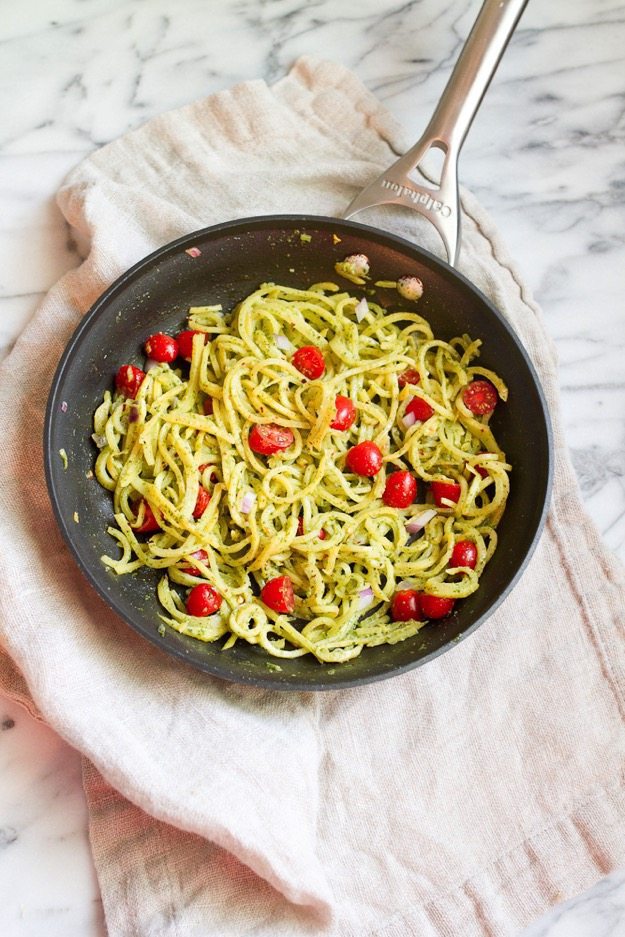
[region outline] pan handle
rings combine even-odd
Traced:
[[[431,119],[419,141],[375,181],[365,188],[349,205],[343,217],[349,217],[359,211],[380,204],[401,204],[423,215],[437,228],[445,245],[449,262],[453,267],[457,262],[460,240],[460,217],[457,170],[458,156],[466,135],[528,0],[485,0]],[[431,148],[442,150],[444,157],[439,185],[420,184],[415,172]]]

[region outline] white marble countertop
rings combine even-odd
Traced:
[[[479,6],[478,0],[313,0],[186,0],[178,5],[159,0],[32,0],[26,4],[4,4],[0,29],[3,80],[0,84],[0,199],[0,356],[5,356],[47,289],[79,260],[53,197],[66,172],[90,151],[157,114],[247,78],[278,79],[302,53],[335,59],[352,68],[416,137],[423,128]],[[625,0],[535,0],[528,8],[466,142],[460,176],[489,210],[541,306],[560,355],[560,381],[565,428],[586,505],[610,547],[625,560],[625,125]],[[106,932],[89,851],[78,755],[47,728],[34,723],[17,705],[0,698],[0,933],[9,937],[95,937]],[[617,871],[529,928],[523,937],[602,937],[625,934],[625,873]]]

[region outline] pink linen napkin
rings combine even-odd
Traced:
[[[272,692],[229,684],[193,671],[140,639],[95,596],[72,561],[52,518],[41,467],[41,431],[47,390],[63,346],[92,301],[125,267],[181,233],[238,216],[283,211],[338,215],[354,194],[406,147],[400,129],[353,75],[337,64],[303,59],[274,87],[252,81],[158,118],[90,156],[71,175],[58,198],[67,220],[91,246],[86,261],[54,287],[0,370],[0,396],[5,416],[5,445],[0,455],[0,587],[2,591],[0,688],[29,706],[84,755],[84,782],[90,810],[90,834],[110,935],[126,935],[398,937],[512,935],[550,905],[582,890],[624,859],[624,576],[583,511],[559,423],[555,355],[538,311],[488,217],[466,192],[461,269],[510,319],[537,367],[550,405],[555,431],[556,467],[553,503],[545,532],[524,578],[485,626],[448,654],[409,674],[370,686],[328,694]],[[414,216],[380,210],[383,225],[407,238],[414,235]]]

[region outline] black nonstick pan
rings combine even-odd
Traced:
[[[520,577],[540,533],[547,508],[551,479],[551,435],[544,397],[530,359],[500,311],[466,279],[445,262],[405,240],[358,223],[322,217],[280,216],[250,218],[202,229],[166,245],[127,271],[101,296],[83,320],[63,354],[51,388],[45,422],[45,468],[52,505],[63,536],[85,576],[107,603],[136,631],[168,653],[208,673],[231,680],[284,689],[326,689],[347,687],[395,675],[429,660],[475,630],[501,602]],[[335,278],[334,263],[353,253],[366,253],[376,279],[392,280],[407,274],[418,276],[427,285],[418,311],[429,320],[437,336],[446,339],[465,332],[484,340],[480,363],[499,372],[510,388],[509,402],[495,411],[492,426],[513,468],[511,497],[499,528],[499,547],[483,573],[478,591],[458,604],[451,617],[428,625],[414,638],[395,645],[366,649],[355,660],[339,665],[323,665],[310,656],[275,662],[262,649],[239,642],[227,652],[220,644],[204,644],[167,629],[161,636],[155,572],[147,570],[119,578],[104,567],[100,558],[113,547],[106,530],[112,514],[111,496],[90,476],[97,452],[91,439],[94,412],[120,363],[143,363],[142,346],[146,336],[157,330],[174,333],[182,327],[190,306],[217,303],[229,310],[262,282],[273,281],[299,287]],[[406,194],[389,189],[389,202]],[[487,1],[482,11],[503,5]],[[63,449],[67,455],[67,468],[58,454]],[[439,196],[438,202],[445,207],[450,199]],[[517,17],[523,4],[516,2]]]

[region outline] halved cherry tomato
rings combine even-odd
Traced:
[[[197,519],[201,517],[208,506],[212,495],[201,485],[198,490],[198,494],[192,516]]]
[[[204,335],[204,342],[205,344],[208,338],[208,334],[198,330],[182,330],[176,337],[180,356],[189,362],[192,357],[192,353],[193,339],[195,335],[200,334]]]
[[[478,552],[475,543],[471,541],[458,541],[454,546],[449,563],[449,567],[468,567],[474,570],[476,565]]]
[[[353,424],[356,418],[357,413],[356,408],[351,399],[342,395],[337,395],[335,399],[336,414],[334,419],[330,424],[331,429],[344,431],[350,428]]]
[[[206,551],[201,549],[191,554],[191,558],[197,559],[201,562],[205,563],[208,559],[208,555]],[[198,568],[194,566],[187,566],[182,568],[181,566],[180,571],[188,575],[200,575]]]
[[[400,388],[403,388],[406,384],[417,385],[420,381],[420,373],[415,369],[410,368],[398,375],[398,383]]]
[[[350,471],[363,476],[370,477],[377,475],[381,468],[383,463],[383,455],[376,443],[370,441],[366,441],[356,445],[349,450],[346,457],[346,464]]]
[[[408,589],[396,592],[391,603],[391,616],[394,621],[399,621],[420,620],[420,595],[416,590]]]
[[[141,501],[139,507],[138,514],[139,516],[141,503],[144,507],[143,521],[140,526],[133,526],[132,529],[138,533],[150,533],[161,529],[160,525],[153,512],[149,504],[145,499]]]
[[[274,423],[267,424],[257,424],[252,427],[249,433],[248,442],[251,450],[257,454],[266,455],[271,455],[289,448],[292,444],[294,440],[294,435],[291,429]]]
[[[214,411],[213,402],[212,397],[208,396],[204,399],[203,405],[203,409],[204,415],[212,415]]]
[[[192,588],[186,600],[186,609],[188,614],[195,617],[205,617],[215,613],[220,607],[222,603],[222,597],[210,584],[202,583]]]
[[[292,364],[306,377],[312,380],[320,379],[325,372],[325,359],[320,349],[315,346],[303,346],[294,353],[292,360]]]
[[[382,499],[387,506],[399,508],[405,508],[412,504],[415,498],[417,491],[417,482],[413,475],[407,471],[399,471],[391,474],[387,477],[385,488]]]
[[[424,617],[428,619],[439,619],[445,617],[451,613],[455,604],[455,600],[451,598],[435,596],[422,593],[419,597],[419,603],[421,612]]]
[[[261,600],[271,609],[282,614],[288,614],[294,611],[295,605],[295,598],[291,579],[287,576],[279,576],[268,581],[262,589],[260,595]]]
[[[144,345],[144,349],[147,356],[152,360],[165,363],[172,363],[178,356],[179,352],[178,343],[175,338],[162,332],[158,332],[148,337]]]
[[[134,399],[146,375],[144,371],[133,365],[123,365],[118,370],[115,379],[116,389],[125,396]]]
[[[458,502],[461,494],[461,485],[454,483],[437,481],[433,481],[430,486],[434,501],[438,507],[448,507],[448,505],[443,503],[443,499],[453,502]]]
[[[465,405],[470,411],[476,415],[485,415],[493,412],[499,399],[497,391],[493,385],[488,380],[475,380],[467,385],[462,392],[462,399]]]
[[[421,397],[416,396],[411,399],[406,408],[405,413],[408,414],[414,414],[416,420],[420,421],[424,421],[430,418],[435,412],[433,408]]]

